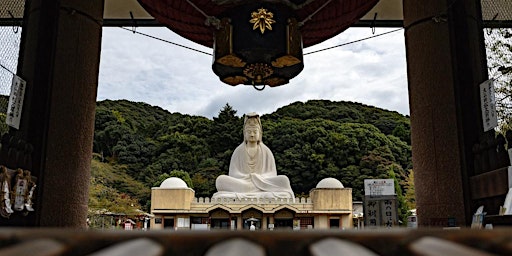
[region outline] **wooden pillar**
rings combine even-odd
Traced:
[[[237,217],[237,230],[243,230],[243,228],[244,222],[243,224],[242,214],[239,214]]]
[[[274,216],[275,212],[269,216],[269,219],[267,225],[268,227],[268,224],[273,224],[274,226],[275,222]]]
[[[471,220],[471,204],[468,186],[468,177],[474,174],[472,149],[483,129],[481,123],[478,85],[487,79],[485,51],[481,23],[480,0],[443,0],[421,1],[404,0],[403,4],[411,119],[411,134],[418,220],[420,226],[447,226],[449,218],[455,218],[459,226],[468,225]]]
[[[26,140],[34,146],[32,173],[38,178],[35,225],[42,226],[69,227],[86,227],[88,194],[94,125],[95,104],[98,80],[104,0],[32,0],[26,8],[20,57],[19,75],[27,81],[27,86],[20,130]]]

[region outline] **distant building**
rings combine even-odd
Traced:
[[[408,222],[407,223],[407,227],[410,228],[417,228],[417,224],[418,222],[416,213],[416,209],[409,210],[411,214],[407,217]]]
[[[151,214],[155,216],[151,220],[151,229],[193,229],[198,230],[221,229],[240,230],[249,229],[252,223],[257,230],[291,229],[295,230],[310,229],[348,229],[353,228],[353,219],[352,189],[343,187],[341,182],[333,178],[326,178],[319,182],[316,187],[310,191],[308,198],[278,199],[256,198],[252,199],[248,198],[237,199],[227,198],[195,198],[195,191],[187,187],[184,181],[176,177],[172,177],[162,182],[160,186],[152,188],[151,201]]]
[[[353,216],[354,228],[359,229],[364,229],[364,211],[363,202],[361,201],[354,201],[353,204]]]

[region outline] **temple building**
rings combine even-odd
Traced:
[[[151,222],[151,229],[155,230],[162,229],[170,229],[177,230],[186,229],[203,230],[220,229],[241,230],[246,229],[267,230],[290,229],[296,230],[309,229],[348,229],[353,228],[353,213],[352,188],[344,188],[341,182],[333,178],[322,179],[310,192],[308,198],[201,198],[196,198],[194,190],[188,187],[184,181],[175,177],[171,177],[162,182],[160,187],[153,187],[151,194],[151,214],[155,215]]]

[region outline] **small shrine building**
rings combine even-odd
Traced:
[[[201,230],[220,229],[237,230],[250,229],[253,224],[256,230],[268,230],[291,229],[295,230],[312,229],[348,229],[353,228],[353,213],[352,188],[344,188],[341,182],[333,178],[322,179],[310,192],[308,198],[242,198],[238,199],[228,198],[196,198],[194,190],[188,187],[184,181],[175,177],[171,177],[162,182],[160,187],[153,187],[151,194],[151,214],[155,215],[151,222],[151,229],[155,230],[162,229],[170,229],[177,230],[188,229]]]

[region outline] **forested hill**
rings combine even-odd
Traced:
[[[107,178],[103,174],[102,178],[92,179],[92,190],[100,195],[90,194],[95,203],[101,201],[100,185],[115,189],[121,195],[138,200],[141,206],[148,210],[151,186],[156,186],[171,173],[184,179],[194,188],[197,196],[211,196],[215,191],[215,178],[219,175],[228,173],[229,160],[233,151],[242,141],[243,113],[239,113],[228,104],[212,119],[169,112],[159,107],[123,100],[115,101],[105,100],[97,103],[94,142],[94,167],[99,169],[92,173],[103,173],[100,169],[114,168],[119,179]],[[287,175],[296,194],[307,194],[322,178],[331,177],[339,179],[345,186],[353,189],[354,200],[360,200],[363,193],[363,180],[369,178],[390,178],[395,176],[403,186],[411,168],[410,129],[409,118],[398,113],[356,103],[315,100],[304,103],[296,102],[261,117],[263,128],[263,141],[274,153],[279,174]],[[125,186],[126,179],[133,185]],[[141,190],[148,191],[145,197]]]
[[[314,119],[322,119],[345,123],[362,123],[371,124],[379,129],[383,133],[387,135],[393,135],[397,136],[410,145],[410,122],[408,116],[404,116],[394,111],[390,111],[359,103],[347,102],[335,102],[327,100],[311,100],[305,103],[301,102],[296,102],[281,108],[269,115],[264,117],[275,121],[286,118],[294,118],[303,120]]]

